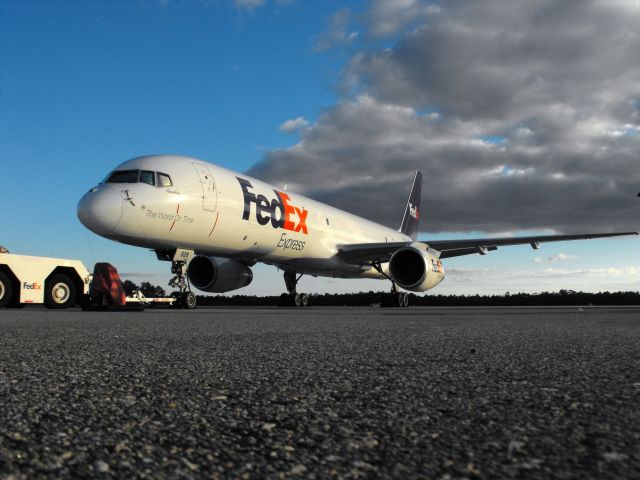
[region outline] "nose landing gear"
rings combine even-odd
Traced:
[[[170,286],[178,289],[178,291],[171,294],[171,296],[175,298],[174,308],[195,309],[197,301],[194,293],[189,288],[187,281],[186,268],[187,270],[187,262],[182,260],[172,260],[171,271],[174,275],[169,282]]]
[[[283,275],[285,283],[288,293],[283,293],[280,298],[279,306],[284,307],[309,307],[309,296],[304,293],[297,293],[296,288],[298,282],[302,276],[302,274],[298,276],[296,272],[285,271]]]
[[[171,261],[171,273],[174,275],[168,283],[168,285],[179,290],[170,294],[175,300],[173,304],[173,308],[195,309],[197,303],[195,295],[190,289],[187,277],[187,266],[194,254],[193,250],[178,249],[165,251],[161,250],[156,250],[157,258],[162,261]]]

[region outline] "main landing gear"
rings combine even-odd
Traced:
[[[285,283],[288,293],[283,293],[280,298],[279,305],[283,307],[287,306],[292,307],[309,307],[309,295],[302,293],[297,293],[296,290],[297,284],[302,276],[302,274],[298,276],[296,272],[285,271],[283,275]]]
[[[171,271],[174,275],[169,282],[170,286],[178,289],[179,291],[173,293],[170,295],[176,299],[172,306],[175,308],[194,309],[196,306],[196,298],[194,293],[188,288],[186,271],[188,262],[183,260],[173,260],[171,266]]]
[[[395,307],[406,308],[410,306],[410,298],[408,292],[397,291],[396,284],[392,282],[391,292],[386,294],[382,294],[383,298],[381,302],[381,307]]]
[[[372,266],[382,275],[391,281],[392,285],[390,293],[386,294],[382,293],[381,304],[380,302],[381,307],[395,307],[406,308],[411,305],[411,300],[407,292],[398,291],[395,283],[383,270],[380,262],[376,260],[377,261],[372,262]]]

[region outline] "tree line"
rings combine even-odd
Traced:
[[[435,295],[431,294],[419,295],[410,293],[411,305],[418,306],[553,306],[576,305],[583,306],[594,305],[598,306],[619,305],[640,305],[640,292],[635,291],[619,292],[585,292],[570,290],[560,290],[556,292],[528,293],[507,293],[500,295]],[[379,305],[385,293],[373,291],[353,293],[311,294],[309,303],[313,306],[366,306]],[[280,296],[234,295],[230,296],[215,295],[197,295],[197,304],[203,306],[278,306]],[[146,297],[163,297],[167,295],[163,288],[144,281],[139,286],[129,280],[124,280],[123,285],[126,294],[130,296],[134,290],[141,290]]]
[[[529,293],[506,293],[502,295],[435,295],[431,294],[421,295],[410,293],[411,305],[418,306],[549,306],[578,305],[582,306],[595,305],[603,306],[612,305],[640,305],[640,293],[635,291],[623,292],[600,292],[596,293],[567,290],[561,290],[557,292]],[[335,294],[310,294],[310,306],[379,306],[385,293],[370,291],[366,292]],[[278,306],[280,296],[266,296],[234,295],[229,297],[217,296],[197,295],[198,305],[225,306]]]
[[[133,292],[138,290],[142,292],[145,297],[163,297],[167,296],[166,292],[163,288],[159,286],[153,285],[149,282],[142,282],[139,286],[133,282],[129,280],[124,280],[123,284],[123,288],[127,296],[131,296]]]

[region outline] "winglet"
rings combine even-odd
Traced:
[[[421,203],[421,196],[422,174],[420,171],[416,171],[415,177],[400,229],[400,232],[409,236],[416,241],[418,233]]]

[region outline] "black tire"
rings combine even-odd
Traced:
[[[77,300],[77,304],[83,309],[85,309],[89,307],[91,303],[91,300],[88,294],[82,294],[78,296]]]
[[[381,293],[380,296],[380,307],[382,308],[386,308],[393,307],[395,303],[395,299],[393,294],[391,293]]]
[[[293,297],[293,305],[296,307],[298,307],[302,306],[302,301],[301,294],[296,293]]]
[[[47,308],[54,309],[63,309],[74,305],[76,298],[76,287],[69,277],[63,274],[55,274],[48,279],[45,284],[44,303]]]
[[[190,291],[186,292],[181,293],[181,304],[184,309],[195,309],[197,301],[196,297],[194,293]]]
[[[283,307],[290,306],[290,295],[286,293],[282,293],[280,297],[279,296],[278,305],[279,307]]]
[[[301,306],[304,307],[308,307],[309,305],[309,296],[306,294],[301,294]]]
[[[409,293],[405,292],[404,295],[404,300],[403,298],[404,305],[403,303],[404,308],[406,308],[410,307],[411,303],[411,301]]]
[[[5,307],[11,301],[13,293],[13,285],[8,275],[1,271],[0,272],[0,308]]]
[[[24,303],[20,303],[18,300],[18,295],[16,294],[9,302],[5,307],[5,308],[10,309],[21,309],[25,307],[27,305]]]

